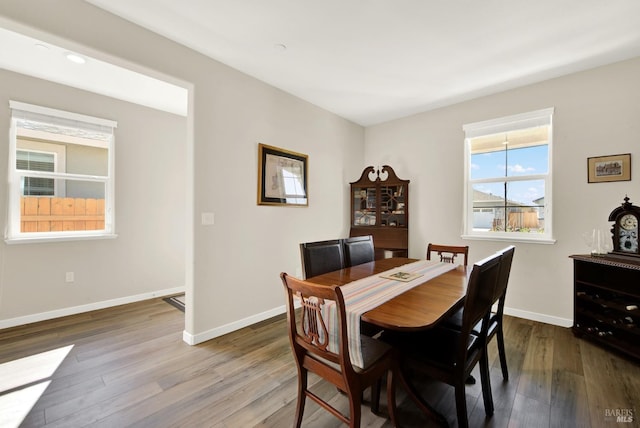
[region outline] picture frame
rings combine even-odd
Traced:
[[[258,143],[258,186],[257,205],[308,206],[308,191],[307,187],[308,165],[308,155],[264,144]]]
[[[625,154],[620,154],[594,157],[590,157],[587,159],[588,163],[588,183],[612,182],[621,181],[631,181],[631,156],[630,152]]]

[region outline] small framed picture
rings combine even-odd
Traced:
[[[631,154],[622,154],[594,157],[588,158],[588,183],[610,182],[619,181],[631,181]]]
[[[307,177],[307,155],[259,143],[258,150],[258,205],[279,205],[308,206]]]

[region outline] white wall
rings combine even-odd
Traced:
[[[212,93],[196,107],[195,215],[209,211],[215,213],[215,225],[211,227],[195,226],[195,284],[193,298],[196,315],[194,327],[198,341],[282,311],[285,298],[278,274],[283,271],[301,275],[298,243],[348,235],[348,182],[358,175],[363,154],[364,131],[361,127],[231,70],[215,70],[216,79],[196,84],[196,91],[203,90]],[[257,196],[258,142],[308,154],[308,175],[309,207],[257,206]],[[218,79],[226,83],[219,88],[204,87],[219,84]]]
[[[283,310],[284,294],[278,275],[282,270],[293,274],[300,273],[299,242],[348,235],[348,182],[358,178],[363,167],[364,137],[363,128],[150,32],[78,0],[41,2],[36,0],[3,0],[0,4],[0,16],[20,25],[26,25],[85,46],[92,50],[193,84],[191,117],[193,124],[193,172],[194,191],[193,217],[186,220],[195,224],[186,252],[194,255],[186,265],[187,303],[185,337],[188,341],[197,342]],[[257,146],[259,142],[309,154],[309,207],[303,208],[257,206]],[[201,212],[214,212],[214,226],[199,225]],[[58,257],[72,260],[79,251],[64,248]],[[20,256],[27,259],[29,253]]]
[[[555,79],[367,128],[366,135],[365,164],[390,164],[402,178],[410,179],[410,257],[424,257],[427,242],[470,245],[470,261],[476,261],[505,246],[505,242],[465,241],[460,238],[462,231],[464,124],[555,106],[553,150],[553,204],[555,245],[517,243],[506,305],[508,313],[561,325],[571,325],[572,316],[572,262],[568,255],[589,252],[581,235],[597,226],[608,234],[611,224],[607,221],[609,213],[622,203],[626,193],[636,205],[640,205],[640,140],[640,58]],[[632,181],[611,183],[587,183],[587,157],[620,153],[632,153]]]
[[[116,239],[46,243],[12,244],[0,243],[0,327],[4,327],[150,297],[162,293],[184,289],[185,265],[185,220],[184,191],[186,180],[186,118],[98,95],[0,69],[0,177],[7,177],[10,115],[9,99],[118,121],[115,133],[115,175]],[[0,222],[5,226],[6,216],[7,187],[3,184],[0,188]],[[75,272],[75,283],[65,283],[65,272]]]
[[[634,60],[533,85],[368,128],[367,130],[81,1],[3,0],[0,4],[0,16],[36,28],[111,56],[193,84],[191,118],[193,122],[193,169],[194,193],[193,216],[185,221],[195,223],[185,252],[194,254],[186,266],[187,290],[186,336],[195,343],[282,310],[283,294],[278,277],[279,271],[299,272],[298,243],[348,234],[348,182],[357,179],[365,165],[391,164],[401,178],[411,179],[410,256],[423,257],[427,241],[461,243],[463,124],[555,106],[554,175],[555,245],[518,244],[507,303],[512,313],[565,325],[571,317],[571,262],[567,255],[588,250],[580,235],[594,227],[608,229],[607,214],[621,203],[625,194],[640,205],[639,181],[603,184],[586,184],[586,157],[631,152],[634,171],[638,171],[640,60]],[[308,154],[310,205],[306,209],[256,206],[257,144],[261,142]],[[4,263],[24,268],[34,258],[53,257],[52,263],[67,271],[65,264],[86,252],[81,243],[70,243],[55,248],[22,246]],[[505,245],[497,242],[467,241],[471,246],[471,258],[475,261]],[[116,274],[96,262],[90,274],[109,275],[113,287],[128,287],[125,273]],[[37,307],[44,305],[38,295],[25,294],[16,286],[10,296]],[[199,226],[200,212],[215,212],[215,226]],[[101,245],[103,255],[116,256],[115,241]],[[33,273],[26,284],[48,279],[49,275]],[[16,275],[5,276],[5,283],[16,281]],[[79,296],[89,301],[97,296]]]

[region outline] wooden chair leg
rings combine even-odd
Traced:
[[[468,421],[466,401],[466,395],[464,379],[455,385],[455,391],[456,407],[458,423],[459,428],[468,428]]]
[[[296,409],[295,422],[295,427],[300,428],[302,421],[305,403],[306,399],[307,379],[307,374],[306,370],[299,370],[298,377],[298,393]]]
[[[497,341],[500,361],[503,378],[504,381],[508,381],[509,377],[507,365],[505,348],[503,331],[501,323],[498,327],[497,336]]]
[[[349,426],[353,428],[359,428],[361,421],[361,408],[362,400],[360,394],[352,394],[350,401],[350,411]]]
[[[482,392],[486,416],[489,417],[493,415],[494,411],[494,406],[492,396],[488,361],[488,357],[486,352],[484,352],[479,362],[481,375],[481,382]]]
[[[373,414],[379,415],[379,406],[380,392],[382,379],[379,379],[370,387],[371,391],[371,410]]]

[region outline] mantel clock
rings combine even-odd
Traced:
[[[609,220],[614,222],[611,230],[613,243],[613,249],[612,254],[624,255],[627,256],[640,257],[639,236],[640,207],[635,206],[630,202],[628,197],[624,197],[624,202],[610,213]]]

